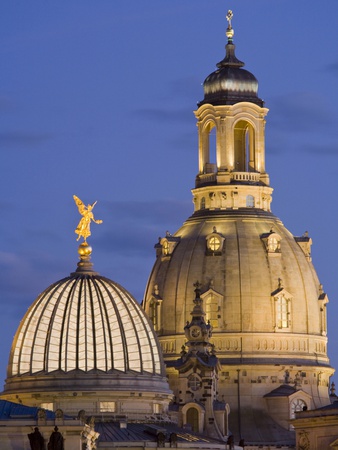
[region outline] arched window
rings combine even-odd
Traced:
[[[234,130],[234,138],[235,160],[235,171],[246,172],[255,171],[255,159],[254,136],[254,130],[251,124],[246,121],[242,120],[237,122]]]
[[[216,156],[216,138],[217,140],[216,127],[214,122],[209,122],[205,128],[205,156],[204,173],[215,173],[217,165]]]
[[[276,328],[279,329],[287,329],[290,327],[291,323],[291,299],[286,297],[282,292],[281,294],[275,297],[276,319]]]
[[[199,432],[199,416],[197,408],[191,407],[187,410],[186,419],[186,423],[190,425],[193,432]]]
[[[295,413],[298,412],[303,411],[307,406],[306,402],[303,400],[298,398],[293,400],[292,401],[290,405],[290,419],[294,419],[295,417]]]
[[[211,292],[206,298],[205,302],[205,306],[206,318],[209,321],[213,328],[215,328],[219,326],[219,299]]]
[[[159,329],[158,328],[158,324],[157,309],[157,304],[156,300],[152,300],[150,303],[150,307],[149,314],[151,320],[154,326],[155,330]]]
[[[256,205],[255,204],[254,196],[250,195],[247,195],[246,200],[246,206],[252,208]]]
[[[214,289],[213,280],[210,280],[210,288],[205,292],[201,295],[202,301],[203,299],[204,310],[206,314],[205,316],[205,320],[210,323],[210,324],[214,330],[221,326],[221,308],[224,299],[222,295]]]
[[[200,209],[203,210],[201,209],[205,209],[205,197],[202,197],[200,205]]]

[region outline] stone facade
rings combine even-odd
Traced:
[[[257,95],[257,83],[253,75],[242,69],[243,63],[236,58],[231,32],[228,28],[228,41],[225,58],[217,65],[218,69],[206,78],[204,85],[205,96],[196,112],[198,135],[198,170],[193,196],[194,212],[178,231],[163,238],[156,245],[156,260],[146,288],[143,306],[153,322],[160,341],[166,364],[170,387],[179,401],[183,398],[181,383],[174,367],[184,341],[184,328],[193,306],[192,286],[197,280],[201,285],[201,296],[206,316],[213,328],[211,341],[221,364],[218,383],[217,400],[225,400],[230,406],[229,427],[238,439],[242,437],[253,445],[294,445],[294,432],[288,421],[293,417],[296,400],[310,409],[319,408],[329,403],[328,389],[330,377],[333,373],[327,354],[326,307],[328,299],[318,278],[311,259],[311,239],[306,232],[301,236],[293,236],[271,211],[272,189],[265,168],[265,118],[268,111]],[[290,395],[273,396],[273,392],[284,385],[296,390]],[[215,142],[211,137],[212,129],[216,134]],[[246,92],[243,86],[250,86]]]

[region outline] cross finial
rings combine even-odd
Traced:
[[[226,16],[226,18],[229,23],[229,24],[228,28],[231,29],[232,27],[231,21],[233,17],[233,13],[232,10],[228,10],[228,12]]]
[[[233,17],[233,13],[232,10],[228,10],[228,12],[226,16],[226,20],[228,21],[228,26],[226,31],[226,35],[228,39],[228,43],[232,43],[232,41],[234,34],[234,30],[233,30],[231,21]]]

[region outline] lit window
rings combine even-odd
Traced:
[[[212,326],[214,328],[219,326],[219,320],[218,316],[219,312],[218,299],[213,293],[210,293],[206,299],[205,303],[205,307],[206,317]]]
[[[246,198],[246,206],[249,207],[253,208],[255,205],[254,197],[252,195],[248,195]]]
[[[42,409],[53,411],[54,406],[53,402],[45,402],[47,403],[41,403],[40,406]]]
[[[206,238],[206,253],[213,256],[216,255],[220,255],[222,254],[223,246],[225,240],[223,235],[217,231],[216,227],[213,227],[213,232],[207,235]]]
[[[169,253],[169,242],[166,240],[164,240],[162,244],[162,251],[163,255],[168,255]]]
[[[278,245],[279,243],[276,237],[271,237],[268,241],[268,249],[270,252],[274,252],[278,249]]]
[[[264,243],[267,253],[272,256],[276,256],[280,255],[281,251],[281,237],[280,235],[276,233],[271,229],[270,232],[262,234],[261,237]]]
[[[276,310],[277,328],[281,329],[285,328],[289,328],[290,324],[290,308],[291,304],[290,299],[287,299],[284,295],[280,295],[282,296],[276,297]]]
[[[109,401],[105,402],[99,402],[99,406],[100,410],[101,413],[106,412],[115,412],[116,410],[116,402],[112,401]]]
[[[298,412],[303,411],[307,406],[305,402],[301,399],[295,399],[291,402],[290,409],[290,417],[291,419],[295,418],[295,413]]]
[[[220,249],[221,243],[218,237],[211,237],[209,240],[209,249],[212,251],[218,251]]]
[[[156,402],[153,406],[153,413],[156,414],[160,414],[161,412],[161,405],[157,403]]]

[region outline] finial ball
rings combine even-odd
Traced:
[[[82,257],[87,256],[87,257],[91,255],[92,251],[92,247],[86,242],[84,242],[80,244],[78,248],[78,252],[81,258]]]

